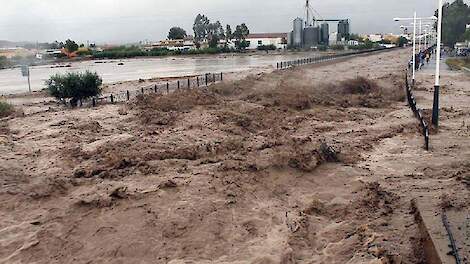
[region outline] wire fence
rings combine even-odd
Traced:
[[[142,96],[150,94],[168,94],[175,91],[209,86],[211,84],[218,82],[223,81],[223,73],[208,73],[188,78],[180,79],[160,84],[155,84],[141,87],[135,90],[128,90],[116,93],[113,93],[98,97],[93,97],[89,99],[80,101],[79,103],[81,107],[95,107],[102,104],[111,104],[130,101],[138,96]]]
[[[289,61],[279,62],[277,63],[276,68],[279,70],[287,69],[292,67],[304,65],[313,64],[329,61],[347,57],[376,52],[378,51],[391,50],[397,48],[389,48],[381,47],[379,48],[366,50],[347,52],[338,54],[318,56],[313,57],[294,60]]]

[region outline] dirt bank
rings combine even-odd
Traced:
[[[419,263],[423,261],[418,227],[410,206],[410,200],[426,191],[441,196],[443,186],[453,202],[457,204],[458,197],[468,195],[468,188],[448,171],[466,171],[462,161],[468,160],[468,135],[455,132],[468,115],[449,115],[430,153],[424,152],[416,121],[404,102],[402,72],[408,54],[405,49],[388,53],[356,58],[332,65],[302,67],[279,72],[253,74],[241,80],[232,79],[204,90],[184,91],[168,95],[141,98],[127,105],[107,105],[92,109],[65,110],[52,106],[44,113],[3,120],[0,132],[1,189],[0,222],[0,263],[364,263]],[[464,78],[446,92],[465,91]],[[444,150],[448,143],[446,133],[453,135],[452,154]],[[454,111],[469,111],[462,99],[462,104],[454,107]],[[429,93],[422,91],[422,101],[429,100]]]

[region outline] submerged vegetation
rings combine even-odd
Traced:
[[[0,101],[0,118],[2,117],[6,117],[10,115],[14,112],[14,107],[10,104],[6,102],[2,101]]]

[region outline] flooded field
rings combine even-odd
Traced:
[[[44,86],[44,82],[53,74],[88,70],[97,72],[102,76],[104,83],[111,83],[134,80],[161,77],[174,77],[205,73],[210,72],[235,72],[248,70],[252,68],[268,67],[275,66],[278,61],[290,60],[315,55],[311,53],[289,53],[291,54],[273,55],[235,55],[229,54],[213,56],[177,57],[153,58],[147,58],[115,60],[86,61],[69,63],[70,67],[58,67],[59,65],[46,65],[33,67],[30,69],[31,75],[31,85],[33,91],[41,90]],[[7,70],[0,70],[0,94],[4,95],[25,92],[28,90],[27,78],[21,76],[20,69],[9,69]]]

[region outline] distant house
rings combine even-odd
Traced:
[[[178,50],[183,51],[192,50],[196,49],[196,46],[192,37],[189,37],[184,39],[168,40],[163,40],[153,44],[146,46],[145,49],[148,50],[159,48],[165,48],[173,51]]]
[[[272,45],[277,49],[286,49],[288,41],[287,43],[288,34],[286,33],[253,33],[255,34],[250,34],[246,37],[246,41],[250,42],[249,43],[249,47],[246,49],[258,49],[258,47],[263,46],[268,46]]]

